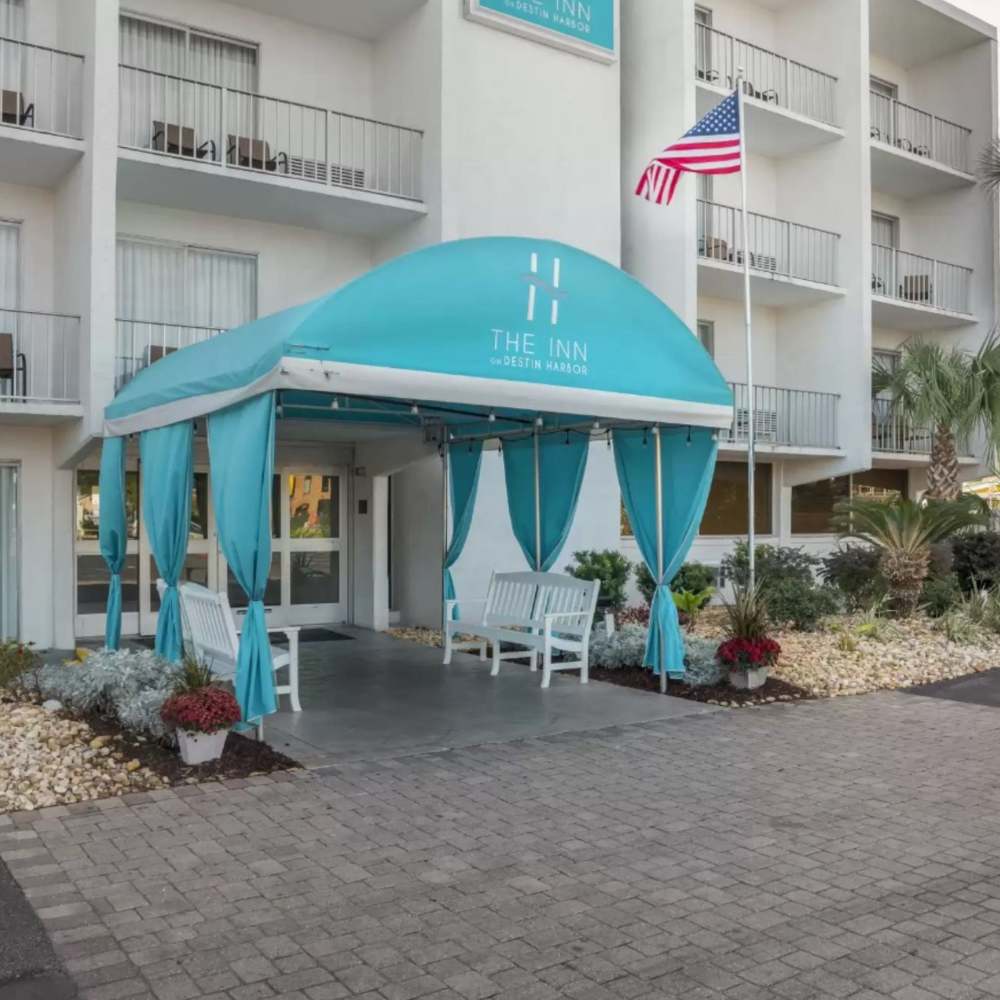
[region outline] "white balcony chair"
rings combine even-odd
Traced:
[[[217,593],[190,581],[179,585],[181,617],[185,651],[210,667],[216,676],[224,680],[234,680],[239,643],[239,634],[226,592]],[[272,666],[275,672],[288,668],[288,684],[275,686],[276,695],[288,694],[292,711],[300,713],[299,686],[299,626],[276,626],[267,628],[268,634],[281,633],[287,635],[289,646],[287,651],[271,645]],[[162,601],[165,584],[162,579],[157,579],[157,588]]]

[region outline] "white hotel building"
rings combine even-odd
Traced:
[[[902,426],[870,392],[870,360],[916,334],[974,346],[995,321],[997,213],[972,176],[978,152],[997,131],[996,31],[943,0],[621,0],[615,60],[601,60],[468,19],[456,0],[0,0],[0,632],[60,648],[102,632],[107,575],[97,545],[97,464],[104,406],[139,368],[220,330],[327,292],[402,252],[436,242],[491,233],[547,237],[573,244],[633,272],[696,329],[734,389],[737,406],[693,558],[715,563],[746,527],[743,461],[750,431],[758,443],[758,532],[769,541],[826,548],[830,504],[848,491],[919,490],[930,444],[925,429]],[[270,615],[275,623],[433,624],[439,618],[443,511],[438,456],[396,453],[391,442],[283,422],[278,435]],[[726,93],[739,65],[746,72],[750,240],[743,248],[736,222],[737,178],[701,185],[686,177],[671,208],[657,208],[630,196],[644,162]],[[486,455],[472,535],[454,574],[459,594],[480,589],[491,569],[520,569],[522,559],[510,529],[498,455]],[[619,492],[608,448],[595,443],[563,565],[576,548],[636,547],[622,532]],[[129,491],[134,513],[124,576],[125,633],[155,631],[155,570],[138,511],[137,455],[131,455]],[[216,542],[201,439],[186,577],[222,589],[228,572]],[[746,252],[751,263],[757,417],[747,422],[740,270]],[[520,6],[586,10],[601,0],[525,0]]]

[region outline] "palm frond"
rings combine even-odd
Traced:
[[[986,146],[980,154],[977,173],[980,182],[989,193],[995,196],[1000,192],[1000,139],[994,139]]]

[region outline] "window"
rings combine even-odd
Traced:
[[[793,534],[825,534],[832,532],[831,521],[836,503],[849,499],[850,493],[850,476],[839,476],[793,487],[791,502],[791,530]]]
[[[715,472],[699,533],[703,535],[747,535],[747,503],[748,499],[747,480],[747,465],[742,462],[717,462]],[[758,463],[755,468],[755,527],[758,534],[766,535],[772,533],[772,470],[770,464]]]
[[[851,489],[852,497],[860,497],[890,501],[898,497],[908,495],[908,471],[904,469],[873,468],[865,472],[855,474],[851,477],[852,483]]]
[[[705,320],[697,320],[697,336],[699,341],[710,356],[714,359],[715,355],[714,332],[714,322]]]
[[[76,475],[77,488],[76,505],[76,541],[98,541],[100,506],[99,481],[99,470],[79,469]],[[128,470],[125,475],[125,493],[127,536],[130,540],[138,539],[139,517],[139,483],[138,472]]]
[[[696,4],[694,9],[695,19],[695,23],[707,26],[711,26],[712,22],[712,13],[711,9],[701,5]]]
[[[257,257],[253,255],[130,237],[118,237],[116,253],[116,306],[118,319],[158,324],[181,325],[221,329],[239,326],[257,317]]]
[[[898,248],[899,222],[898,217],[876,212],[872,212],[872,242],[877,245],[890,248]]]
[[[898,97],[898,87],[893,83],[872,75],[870,78],[870,90],[874,93],[881,97],[893,100]]]
[[[25,7],[24,0],[0,0],[0,37],[17,41],[24,41]]]
[[[255,92],[257,88],[257,46],[180,26],[149,20],[123,14],[120,19],[120,62],[125,65],[239,90]]]

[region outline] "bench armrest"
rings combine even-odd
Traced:
[[[463,598],[459,599],[445,599],[444,604],[445,610],[450,613],[453,608],[460,604],[464,606],[473,605],[479,607],[484,607],[486,603],[486,598],[472,599],[474,598]]]
[[[301,630],[301,626],[271,626],[266,629],[268,635],[277,633],[286,634],[290,639],[293,635],[297,635]]]

